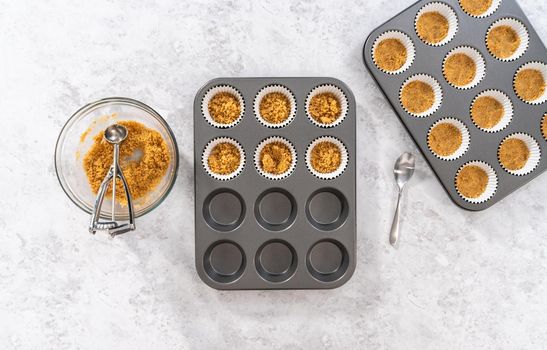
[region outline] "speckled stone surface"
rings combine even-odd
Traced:
[[[392,175],[393,160],[404,150],[418,152],[363,65],[360,50],[369,31],[411,4],[411,0],[369,1],[204,1],[189,3],[178,1],[60,1],[0,1],[0,129],[2,133],[0,180],[0,349],[392,349],[539,349],[547,347],[547,185],[547,175],[543,175],[491,209],[477,213],[462,211],[451,202],[421,156],[404,202],[401,247],[396,251],[386,242],[397,195]],[[209,79],[219,76],[301,76],[334,76],[351,86],[357,100],[358,170],[358,265],[355,275],[343,288],[327,291],[274,291],[218,292],[201,283],[194,268],[192,122],[192,105],[195,92]],[[172,126],[180,145],[180,168],[177,182],[169,198],[156,210],[138,221],[138,232],[111,240],[104,235],[87,234],[88,215],[76,208],[63,193],[54,174],[53,153],[57,135],[67,118],[84,103],[111,95],[131,96],[156,108]],[[547,38],[546,2],[523,0],[519,2],[542,38]]]

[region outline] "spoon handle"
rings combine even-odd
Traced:
[[[396,208],[391,228],[389,240],[391,245],[395,246],[398,240],[399,234],[399,219],[400,207],[401,199],[403,191],[399,190],[398,198]]]

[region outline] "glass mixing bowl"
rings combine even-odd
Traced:
[[[166,198],[174,184],[178,168],[178,150],[175,138],[167,123],[158,113],[148,106],[138,101],[127,98],[113,97],[99,100],[83,107],[70,118],[62,129],[56,144],[55,155],[55,166],[58,179],[64,191],[75,204],[87,213],[91,213],[96,199],[96,194],[91,191],[83,166],[83,159],[93,143],[94,136],[103,133],[106,127],[118,121],[130,120],[139,122],[159,132],[167,144],[171,159],[168,169],[164,177],[154,190],[144,197],[133,200],[136,217],[142,216],[155,208]],[[101,217],[105,219],[111,218],[111,200],[105,199],[101,209]],[[128,220],[127,207],[117,204],[115,210],[118,220]]]

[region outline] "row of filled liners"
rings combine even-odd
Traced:
[[[299,257],[296,251],[289,242],[279,239],[275,239],[264,242],[258,249],[253,259],[254,271],[264,280],[271,283],[282,283],[288,281],[294,274],[299,266],[307,270],[311,277],[322,283],[335,282],[345,274],[349,265],[349,255],[343,244],[333,239],[321,239],[311,245],[305,255]],[[205,271],[211,279],[218,283],[232,283],[238,280],[246,271],[248,258],[241,246],[234,241],[224,239],[212,243],[205,252],[203,262]]]
[[[254,113],[259,122],[263,125],[270,128],[280,128],[288,125],[295,119],[298,108],[296,98],[290,89],[285,86],[277,84],[273,84],[264,87],[256,93],[253,105]],[[228,85],[218,85],[208,90],[204,96],[201,104],[202,114],[207,122],[211,125],[218,128],[229,128],[238,124],[245,115],[245,102],[243,96],[235,87]],[[346,96],[340,88],[331,84],[322,84],[311,90],[306,97],[305,106],[306,115],[311,122],[318,127],[331,128],[340,124],[346,117],[348,110],[348,101]]]
[[[219,137],[210,141],[206,146],[202,154],[202,164],[207,173],[215,179],[224,181],[233,179],[243,171],[246,159],[245,152],[240,143],[231,137]],[[272,180],[279,180],[289,177],[296,167],[297,153],[295,148],[291,142],[285,138],[278,136],[271,136],[259,143],[254,152],[254,164],[257,171],[266,178]],[[331,180],[341,175],[347,166],[348,162],[348,150],[341,140],[331,136],[322,136],[312,141],[307,147],[305,159],[308,170],[319,179]]]
[[[426,117],[431,115],[439,109],[442,103],[443,92],[439,83],[433,76],[420,72],[409,77],[403,82],[399,91],[399,101],[403,109],[412,116],[419,117]],[[472,104],[476,109],[474,123],[482,130],[492,132],[501,130],[509,124],[512,113],[511,102],[507,94],[495,89],[489,89],[476,96]],[[516,95],[520,100],[528,104],[537,105],[547,102],[547,91],[546,87],[547,75],[547,65],[542,62],[529,62],[520,66],[513,76],[513,88]],[[478,106],[495,108],[496,114],[505,113],[493,125],[478,114],[479,110]],[[476,81],[476,74],[471,79]],[[456,75],[461,76],[458,72]]]
[[[496,59],[507,62],[515,60],[521,57],[527,49],[529,44],[529,34],[524,24],[515,18],[505,17],[492,22],[485,35],[485,42],[488,52]],[[397,30],[389,30],[378,36],[372,46],[371,54],[376,67],[386,74],[398,74],[403,72],[411,66],[416,56],[416,52],[413,41],[407,34]],[[415,19],[415,27],[417,36],[425,43],[431,46],[440,46],[446,44],[455,36],[458,25],[457,16],[449,5],[438,2],[432,2],[422,7],[418,12]],[[469,58],[460,55],[453,57],[455,62],[457,58],[467,64],[471,64],[473,59],[478,71],[481,69],[480,64],[483,60],[477,49],[465,48],[460,48],[461,54],[466,54]],[[471,81],[464,85],[471,84]]]
[[[449,161],[455,160],[463,156],[469,148],[471,141],[469,131],[466,125],[459,119],[452,117],[448,117],[437,120],[430,128],[427,135],[427,144],[429,149],[433,155],[442,160]],[[532,172],[536,168],[540,161],[541,157],[541,150],[538,142],[531,136],[525,133],[519,132],[506,136],[500,143],[498,149],[498,159],[501,166],[508,172],[514,175],[526,175]]]

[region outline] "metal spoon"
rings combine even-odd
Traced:
[[[399,221],[400,205],[404,187],[413,175],[415,166],[415,158],[413,154],[408,152],[405,152],[398,158],[395,164],[394,169],[394,176],[398,186],[399,190],[397,204],[395,213],[391,228],[389,241],[392,246],[395,246],[398,240],[399,232]]]
[[[127,135],[127,130],[124,126],[117,124],[113,124],[106,128],[104,132],[104,136],[105,140],[114,145],[114,149],[113,164],[113,174],[112,197],[112,204],[111,215],[112,221],[115,221],[115,213],[116,193],[116,189],[117,173],[119,161],[119,144],[126,139]]]
[[[104,135],[105,140],[114,146],[113,162],[99,189],[92,215],[89,231],[94,234],[97,230],[106,230],[112,236],[124,233],[135,229],[134,216],[134,210],[128,185],[119,164],[119,145],[126,139],[128,132],[124,126],[118,124],[114,124],[106,128]],[[129,221],[125,223],[117,223],[115,216],[116,194],[116,181],[118,177],[121,180],[125,193],[127,201]],[[107,222],[99,222],[100,214],[103,201],[111,181],[113,181],[112,186],[112,206],[111,221]]]

